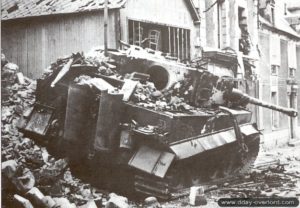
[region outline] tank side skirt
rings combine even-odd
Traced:
[[[211,134],[202,135],[188,139],[184,140],[184,142],[178,142],[170,144],[170,148],[176,155],[177,159],[185,159],[196,155],[205,151],[214,149],[223,145],[231,143],[237,141],[235,134],[234,128],[230,128],[223,131],[216,132],[215,134]],[[259,133],[259,131],[255,129],[252,125],[253,124],[247,124],[240,127],[243,134],[247,136],[250,132],[252,134]]]

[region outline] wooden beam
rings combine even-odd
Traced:
[[[141,46],[141,37],[140,28],[141,30],[140,22],[138,22],[138,26],[139,40],[139,46]]]
[[[171,41],[171,31],[170,27],[168,27],[168,31],[169,43],[169,53],[172,54]]]
[[[182,54],[181,52],[183,61],[185,59],[184,52],[184,29],[181,29],[181,41],[182,45],[181,43],[182,48],[181,46],[182,50]]]
[[[105,56],[109,55],[107,54],[108,44],[108,0],[105,0],[104,13],[104,52]]]
[[[135,24],[133,20],[132,23],[132,27],[133,35],[132,37],[133,43],[131,44],[135,45]]]
[[[174,56],[173,54],[174,57],[177,56],[176,49],[177,51],[176,42],[176,30],[177,29],[173,28],[173,38],[174,46],[173,44],[174,48]]]
[[[180,39],[179,34],[179,28],[177,28],[177,41],[178,53],[177,57],[180,58],[180,40],[179,37]]]
[[[190,59],[190,32],[191,31],[187,30],[187,39],[186,44],[187,42],[186,46],[187,50],[187,58]]]
[[[187,45],[186,47],[187,41],[187,31],[188,30],[184,29],[184,58],[187,59]]]
[[[120,45],[119,40],[122,40],[122,32],[121,28],[120,24],[121,26],[120,20],[121,22],[120,17],[120,10],[116,10],[116,12],[114,12],[115,24],[115,32],[116,30],[115,36],[115,40],[116,48],[120,48]]]

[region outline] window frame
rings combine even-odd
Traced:
[[[296,68],[292,67],[289,67],[289,78],[295,78],[296,74]]]
[[[271,64],[270,74],[273,76],[278,76],[278,74],[280,66],[276,64]],[[274,73],[273,68],[277,69],[276,70]]]
[[[190,52],[191,44],[191,30],[187,28],[184,28],[167,25],[163,24],[159,24],[151,22],[132,19],[127,19],[128,31],[128,40],[127,40],[129,44],[134,44],[138,41],[135,41],[135,35],[133,31],[135,31],[135,25],[138,25],[143,27],[145,31],[155,25],[158,27],[163,28],[165,31],[164,35],[165,34],[164,38],[168,37],[167,38],[165,42],[166,46],[167,45],[164,49],[168,55],[178,58],[181,61],[190,60],[191,56],[191,50]],[[161,32],[161,39],[163,36],[163,32]],[[138,44],[139,47],[142,44]],[[146,48],[150,48],[147,45]]]

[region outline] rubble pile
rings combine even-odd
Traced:
[[[2,207],[17,207],[28,208],[35,207],[64,208],[83,207],[81,208],[103,207],[108,204],[109,196],[88,184],[86,184],[73,176],[68,165],[68,158],[57,159],[50,155],[45,147],[41,146],[32,140],[24,136],[18,129],[20,118],[29,116],[32,110],[35,99],[35,94],[36,82],[25,77],[19,72],[17,65],[10,63],[6,63],[2,69],[1,77],[3,94],[7,96],[1,99],[1,124],[2,142],[1,148],[2,164]],[[122,202],[123,207],[129,207],[128,200]],[[114,194],[114,202],[118,203],[118,195]],[[59,63],[65,63],[65,59],[57,62],[55,66]],[[106,207],[112,207],[110,204]]]
[[[277,160],[270,163],[262,163],[257,165],[249,174],[244,176],[225,183],[216,191],[218,194],[223,196],[226,195],[231,198],[246,198],[269,197],[299,197],[300,189],[298,182],[300,177],[300,172],[296,170],[291,171],[286,168],[287,164],[288,163],[282,164],[282,162]]]
[[[233,177],[225,180],[223,179],[217,180],[201,187],[193,187],[189,190],[184,190],[176,196],[174,194],[174,200],[163,204],[163,206],[167,208],[178,207],[191,207],[188,205],[193,205],[197,202],[197,206],[201,206],[201,203],[205,204],[207,199],[207,207],[217,207],[218,200],[222,198],[248,198],[252,199],[261,198],[270,198],[274,199],[282,197],[285,198],[299,198],[300,194],[300,180],[299,182],[300,174],[300,156],[288,156],[281,152],[277,155],[272,155],[272,160],[265,162],[265,157],[258,159],[257,163],[253,168],[249,174]],[[194,189],[204,188],[204,196],[202,191],[198,192]],[[297,152],[300,148],[291,151],[288,147],[288,151],[293,152]],[[276,158],[280,156],[280,159]]]
[[[144,84],[140,83],[139,83],[133,95],[132,101],[138,105],[141,106],[148,108],[153,109],[160,111],[168,111],[172,112],[176,111],[187,112],[191,112],[196,111],[196,108],[192,106],[188,103],[184,97],[179,94],[175,96],[176,92],[170,90],[169,92],[162,92],[157,90],[152,82],[148,82]]]
[[[82,52],[74,53],[70,56],[64,58],[60,58],[55,61],[55,62],[51,63],[49,67],[45,69],[42,78],[48,77],[49,76],[56,72],[60,71],[67,63],[71,58],[74,59],[72,63],[73,68],[74,67],[79,66],[86,66],[93,67],[97,68],[99,73],[103,75],[110,76],[117,76],[117,75],[116,69],[115,71],[116,66],[112,64],[115,61],[107,57],[104,56],[104,52],[100,50],[91,50],[89,53],[85,54]]]

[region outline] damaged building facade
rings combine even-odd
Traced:
[[[203,50],[202,57],[209,57],[210,70],[215,71],[221,71],[225,68],[231,68],[236,70],[236,75],[238,87],[250,95],[258,98],[257,77],[259,55],[257,50],[258,42],[258,0],[220,0],[216,1],[212,0],[199,0],[195,2],[195,4],[199,11],[201,17],[200,38],[201,45]],[[253,111],[252,120],[257,121],[259,116],[257,107],[253,105],[249,105],[249,108]],[[244,78],[242,77],[246,77],[246,82],[241,82]]]
[[[225,0],[205,0],[196,2],[196,4],[200,11],[201,21],[200,38],[203,49],[203,56],[214,51],[214,59],[219,51],[233,50],[237,58],[241,73],[245,73],[246,82],[245,86],[238,86],[244,89],[247,93],[264,101],[283,106],[300,110],[298,90],[300,75],[300,44],[299,33],[295,32],[299,23],[295,21],[297,14],[298,8],[294,1],[242,0],[243,1]],[[267,148],[299,141],[299,118],[289,118],[285,117],[280,113],[268,109],[264,109],[249,105],[249,108],[254,112],[253,116],[253,120],[257,122],[259,128],[264,132],[264,144]]]
[[[259,0],[162,0],[110,0],[108,15],[108,47],[115,49],[120,47],[119,40],[135,45],[160,51],[175,57],[182,62],[199,57],[202,67],[222,76],[226,68],[232,68],[236,71],[237,85],[251,96],[286,107],[292,107],[300,110],[300,96],[297,95],[300,75],[300,52],[299,35],[293,29],[284,17],[284,6],[281,1]],[[89,51],[92,47],[104,45],[104,0],[94,1],[89,0],[73,1],[52,0],[16,1],[2,0],[2,48],[8,59],[17,63],[24,74],[33,78],[39,77],[47,66],[59,57],[78,51]],[[299,136],[299,130],[300,120],[288,118],[277,112],[248,105],[253,112],[252,120],[257,122],[259,129],[265,133],[265,144],[270,147],[289,142]],[[243,77],[247,77],[245,82],[239,82]]]
[[[76,51],[88,51],[94,47],[100,46],[104,44],[104,0],[98,1],[85,0],[83,1],[73,1],[53,0],[17,1],[3,0],[2,5],[2,48],[8,59],[18,63],[24,74],[32,78],[36,78],[40,76],[45,68],[57,58]],[[151,0],[149,1],[137,0],[110,0],[108,6],[108,48],[119,48],[119,40],[121,40],[136,45],[162,51],[176,57],[181,61],[196,57],[199,52],[197,49],[197,37],[200,21],[199,16],[191,0],[174,0],[171,5],[168,1]]]

